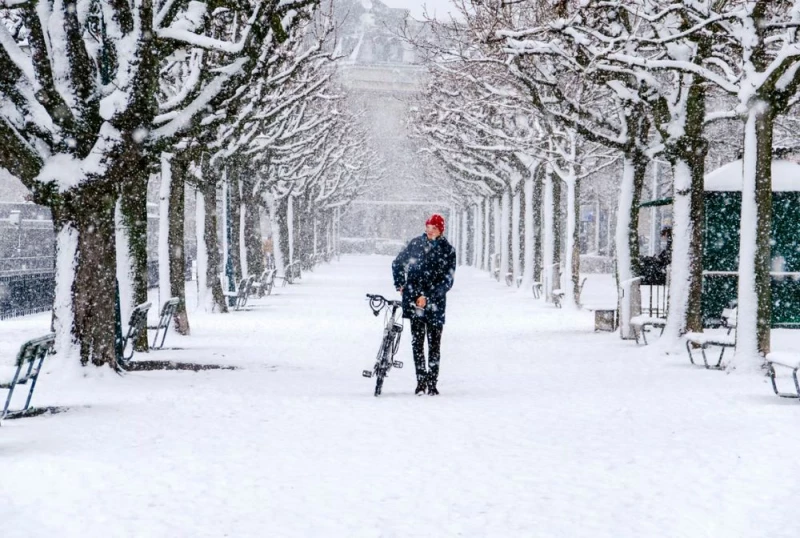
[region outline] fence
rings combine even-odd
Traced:
[[[0,320],[8,318],[51,310],[54,301],[55,285],[55,274],[51,267],[50,271],[24,274],[14,274],[0,275]]]

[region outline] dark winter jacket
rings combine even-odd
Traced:
[[[427,303],[424,315],[428,322],[439,325],[445,325],[446,295],[453,285],[456,266],[456,255],[454,249],[443,235],[431,241],[424,234],[413,239],[409,243],[398,255],[392,264],[392,268],[395,288],[402,288],[403,316],[407,318],[417,317],[415,304],[420,295],[426,297]]]

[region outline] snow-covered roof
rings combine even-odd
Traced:
[[[741,191],[743,169],[742,160],[738,160],[729,163],[707,174],[704,179],[704,186],[706,191]],[[791,161],[775,159],[772,163],[772,191],[800,191],[800,164]]]

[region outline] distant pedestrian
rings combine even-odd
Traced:
[[[672,258],[672,228],[668,226],[662,229],[660,236],[665,241],[665,245],[661,252],[654,256],[646,256],[640,258],[642,284],[647,285],[666,285],[668,271],[670,267]]]
[[[410,319],[414,361],[416,370],[417,384],[415,394],[420,395],[426,392],[431,395],[439,395],[437,387],[439,371],[441,338],[445,321],[446,295],[453,285],[456,266],[456,257],[455,250],[444,236],[445,220],[440,214],[434,214],[426,222],[425,233],[411,240],[408,244],[397,256],[392,265],[394,284],[397,290],[402,293],[403,317]],[[426,365],[424,348],[426,333],[428,341],[428,369]]]

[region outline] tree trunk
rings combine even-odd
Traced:
[[[534,179],[536,172],[537,165],[532,167],[528,176],[525,180],[523,189],[524,195],[524,249],[523,272],[522,282],[521,286],[523,290],[530,290],[535,277],[534,267],[535,263],[534,212]]]
[[[689,295],[687,305],[685,331],[701,332],[703,328],[702,302],[703,266],[703,254],[705,234],[705,197],[704,192],[705,160],[707,152],[707,145],[704,140],[700,140],[703,149],[697,148],[691,154],[691,187],[690,220],[691,230],[689,243]],[[673,238],[673,249],[675,243]]]
[[[562,271],[561,267],[562,257],[562,210],[561,206],[562,190],[562,182],[554,179],[552,184],[553,194],[553,260],[554,284],[560,289],[562,286]]]
[[[771,173],[773,122],[772,111],[765,102],[751,104],[745,128],[742,201],[740,229],[737,338],[736,355],[729,368],[756,369],[760,364],[760,358],[770,352],[771,297],[770,278],[770,239],[772,200]]]
[[[617,277],[618,287],[623,286],[632,279],[634,275],[640,275],[638,232],[639,206],[647,163],[645,156],[635,152],[625,154],[623,164],[623,175],[620,190],[619,206],[617,212],[617,225],[615,243],[617,266]],[[632,338],[629,322],[631,315],[628,297],[619,304],[619,321],[621,333],[624,338]]]
[[[544,184],[541,177],[546,168],[540,166],[536,171],[533,177],[533,190],[531,206],[533,213],[533,276],[534,282],[542,282],[543,277],[542,273],[543,269],[543,225],[542,210],[544,202],[543,198],[544,194]]]
[[[286,204],[286,215],[285,220],[287,232],[286,234],[287,240],[287,257],[290,265],[294,262],[295,253],[294,248],[294,233],[295,229],[294,214],[294,201],[291,195],[287,197]]]
[[[504,282],[507,274],[510,269],[510,238],[511,198],[510,187],[507,186],[503,192],[501,200],[501,206],[500,245],[500,266],[499,281]]]
[[[204,232],[206,220],[206,212],[205,201],[202,190],[198,187],[195,191],[196,202],[195,203],[195,232],[197,248],[196,260],[197,276],[198,304],[197,306],[206,311],[211,311],[213,307],[213,301],[207,275],[209,264],[209,257],[204,236]]]
[[[115,247],[114,214],[116,195],[113,183],[107,180],[97,180],[82,185],[78,192],[72,193],[70,206],[71,218],[78,232],[77,259],[74,282],[72,288],[73,336],[79,347],[81,363],[85,365],[90,362],[96,366],[107,365],[116,368],[115,328],[116,310],[116,251]],[[58,274],[57,278],[67,276]]]
[[[259,208],[251,196],[246,204],[246,212],[244,240],[246,245],[246,256],[250,274],[258,277],[264,271],[265,263],[263,252],[263,240],[261,234],[261,224]]]
[[[206,270],[206,280],[211,290],[213,305],[222,313],[227,313],[228,310],[220,279],[220,252],[217,237],[217,194],[216,183],[204,173],[205,178],[203,186],[203,197],[205,204],[205,222],[203,234],[206,251],[208,255],[208,264]]]
[[[575,306],[580,306],[580,246],[579,242],[580,202],[579,183],[577,178],[573,175],[565,181],[567,188],[567,238],[565,267],[569,274],[567,281],[567,288],[564,296],[569,298]]]
[[[228,236],[228,255],[232,265],[235,282],[237,286],[239,281],[247,276],[243,272],[244,267],[240,255],[242,250],[240,245],[241,231],[241,215],[240,217],[241,205],[240,184],[239,180],[240,170],[238,166],[234,165],[229,169],[228,180],[228,197],[229,195],[228,208],[229,213],[228,222],[230,228]]]
[[[501,215],[501,208],[500,197],[495,197],[492,199],[493,223],[493,249],[492,270],[497,269],[494,266],[496,258],[496,254],[500,253],[502,249],[502,241],[501,224],[502,220]],[[498,271],[498,280],[502,278],[501,271]]]
[[[552,302],[552,291],[557,288],[555,283],[556,271],[554,271],[555,255],[555,213],[554,209],[555,205],[554,184],[553,171],[552,166],[548,165],[545,175],[543,189],[543,198],[542,202],[543,210],[543,223],[542,274],[544,295],[546,302]]]
[[[521,242],[520,238],[521,230],[521,193],[518,187],[513,195],[512,202],[511,242],[511,248],[512,252],[511,256],[512,266],[511,270],[512,276],[512,287],[516,288],[520,277],[520,266]]]
[[[282,221],[280,210],[281,201],[276,199],[274,193],[268,192],[264,195],[269,217],[273,242],[273,252],[277,274],[281,275],[285,275],[286,266],[285,261],[285,234],[282,229]]]
[[[190,335],[190,329],[186,303],[185,286],[186,288],[185,269],[186,264],[184,238],[185,206],[185,186],[188,170],[188,163],[177,157],[172,164],[172,179],[169,192],[169,219],[168,238],[169,288],[171,297],[177,297],[179,302],[173,318],[176,333],[183,335]],[[162,303],[167,299],[162,297]]]
[[[469,265],[470,261],[469,251],[468,216],[468,209],[464,209],[461,213],[460,241],[462,253],[463,265]]]
[[[490,262],[491,250],[491,241],[490,232],[491,228],[490,211],[490,198],[483,198],[483,234],[482,238],[483,256],[481,264],[481,268],[487,271],[491,270]]]
[[[171,260],[169,238],[171,219],[171,213],[172,165],[174,155],[169,153],[161,153],[161,172],[160,177],[159,200],[158,252],[158,275],[159,303],[163,303],[170,298],[170,258]]]
[[[703,191],[704,165],[702,154],[693,164],[682,158],[674,160],[673,167],[674,188],[672,230],[672,251],[670,269],[669,294],[669,309],[662,339],[666,350],[677,346],[681,334],[686,331],[702,331],[702,260],[704,213]]]
[[[129,304],[122,304],[122,323],[124,331],[131,310],[135,306],[146,302],[148,285],[147,264],[148,259],[147,250],[147,190],[149,171],[147,159],[141,159],[139,165],[135,169],[132,179],[122,184],[120,199],[121,222],[125,232],[128,252],[127,257],[127,263],[119,269],[128,272],[131,286],[131,295]],[[143,332],[134,344],[135,352],[148,352],[147,332]]]

